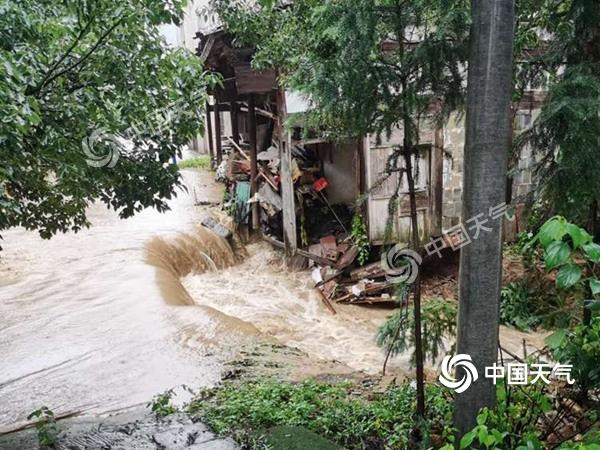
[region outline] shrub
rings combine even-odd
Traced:
[[[41,449],[52,449],[56,448],[58,435],[59,431],[53,411],[44,406],[39,409],[34,411],[28,416],[28,420],[36,418],[35,426],[37,433],[39,445]]]
[[[536,328],[540,324],[541,319],[536,313],[534,304],[532,301],[532,293],[525,283],[511,282],[501,290],[500,319],[502,323],[513,326],[524,331]]]
[[[584,394],[589,390],[600,388],[600,317],[594,317],[589,326],[579,325],[569,330],[561,330],[550,337],[547,341],[552,350],[554,356],[559,362],[572,365],[572,374],[577,385]]]

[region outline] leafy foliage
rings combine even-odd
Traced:
[[[27,418],[29,420],[35,418],[36,420],[35,426],[37,431],[38,439],[41,449],[52,449],[56,448],[59,431],[53,411],[44,406],[32,412]]]
[[[280,425],[301,426],[319,434],[346,448],[363,450],[369,442],[391,448],[406,448],[410,438],[410,432],[417,425],[413,417],[415,402],[415,391],[409,384],[390,388],[378,398],[368,401],[352,395],[354,388],[350,383],[329,384],[306,381],[299,384],[283,383],[276,380],[245,383],[241,385],[229,384],[206,390],[189,405],[190,412],[197,415],[219,433],[234,433],[241,441],[240,430],[246,435]],[[451,400],[446,389],[436,386],[427,386],[429,405],[424,432],[442,435],[451,432],[447,425],[451,420]]]
[[[258,68],[276,67],[282,74],[282,80],[289,86],[307,95],[313,106],[308,123],[337,135],[357,135],[387,132],[400,123],[405,127],[411,146],[418,142],[419,121],[429,114],[431,103],[443,98],[444,113],[461,104],[463,94],[461,64],[466,61],[469,20],[468,1],[427,0],[403,2],[391,0],[345,0],[322,2],[314,0],[296,1],[284,8],[257,7],[250,9],[233,0],[218,0],[217,5],[226,27],[236,38],[240,45],[255,45],[257,50],[252,63]]]
[[[500,317],[501,323],[514,326],[519,329],[526,330],[534,329],[542,322],[535,304],[532,300],[532,293],[525,283],[512,282],[501,289]]]
[[[158,418],[164,417],[168,416],[177,412],[177,409],[171,402],[173,395],[173,390],[168,390],[164,392],[155,396],[147,405],[156,416]]]
[[[452,343],[448,349],[448,341],[453,342],[456,334],[457,306],[455,302],[442,299],[431,299],[423,303],[421,319],[423,332],[422,337],[424,358],[429,359],[433,364],[441,353],[445,353],[452,350],[456,344]],[[391,355],[396,355],[414,347],[414,314],[410,313],[407,314],[401,310],[395,314],[380,327],[377,337],[377,344],[387,351],[392,347]],[[394,340],[399,323],[405,317],[404,322],[396,339]],[[414,364],[414,355],[413,351],[412,360]]]
[[[550,337],[547,341],[551,348],[553,355],[559,362],[572,365],[572,375],[581,391],[584,394],[591,389],[600,389],[600,317],[595,317],[589,326],[580,325],[568,330],[561,330]]]
[[[594,310],[600,308],[600,301],[596,300],[600,292],[600,283],[597,272],[600,261],[600,245],[593,242],[592,236],[583,229],[567,221],[564,217],[556,216],[546,222],[540,229],[538,233],[532,240],[532,244],[539,242],[544,251],[544,260],[547,271],[557,270],[556,279],[556,284],[559,289],[571,289],[581,291],[585,301],[585,305],[588,310]]]
[[[352,221],[351,237],[353,242],[358,248],[359,251],[357,259],[360,266],[364,265],[367,261],[369,256],[370,245],[367,233],[366,225],[360,212],[357,210],[354,215]]]
[[[154,207],[161,211],[168,208],[165,199],[171,198],[181,183],[177,168],[168,164],[169,158],[203,128],[200,106],[204,104],[207,87],[217,81],[204,71],[198,58],[182,50],[167,49],[158,30],[161,24],[179,23],[185,2],[179,1],[80,0],[71,2],[53,2],[24,0],[0,2],[0,104],[4,115],[0,124],[0,231],[16,225],[37,230],[46,239],[59,231],[77,230],[89,225],[85,212],[87,206],[97,199],[119,212],[121,217],[128,217],[146,207]],[[117,150],[121,156],[113,167],[94,167],[87,162],[90,156],[114,155]]]
[[[531,144],[539,159],[537,171],[542,199],[547,200],[554,211],[580,223],[588,220],[591,205],[598,202],[600,193],[600,161],[597,157],[598,136],[600,132],[600,48],[598,44],[598,23],[600,19],[600,4],[593,0],[579,0],[559,1],[553,0],[533,1],[523,0],[518,2],[531,12],[528,16],[528,29],[544,30],[544,40],[536,39],[529,43],[529,58],[521,63],[522,71],[529,73],[545,74],[550,81],[549,91],[540,113],[530,130],[523,134],[517,141],[518,146]]]

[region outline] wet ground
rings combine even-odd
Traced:
[[[67,420],[60,423],[61,430],[58,439],[56,450],[207,450],[234,450],[239,448],[231,439],[218,437],[201,423],[192,421],[186,414],[175,414],[159,420],[142,409],[129,412],[117,415],[102,420],[79,418]],[[38,442],[35,430],[30,429],[24,432],[4,437],[0,436],[0,448],[15,450],[39,450]]]

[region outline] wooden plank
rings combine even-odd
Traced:
[[[256,119],[254,94],[250,94],[248,105],[248,123],[250,147],[250,162],[251,174],[250,178],[251,184],[251,194],[253,198],[258,191],[257,180],[258,175],[257,154],[257,132]],[[260,225],[259,220],[259,205],[257,201],[252,204],[252,227],[254,230],[258,230]]]
[[[283,208],[283,225],[284,243],[286,247],[286,253],[289,257],[296,253],[297,247],[296,215],[295,211],[294,190],[292,172],[291,137],[289,132],[284,129],[284,124],[287,116],[285,98],[285,92],[281,87],[277,92],[277,107],[278,115],[277,122],[278,134],[280,141],[279,149],[280,151],[280,177]]]
[[[268,70],[260,72],[254,70],[249,63],[243,63],[234,66],[234,70],[236,79],[236,86],[238,94],[265,93],[277,88],[276,74],[274,70]]]
[[[330,311],[333,315],[338,314],[329,300],[325,295],[319,288],[315,288],[315,290],[317,294],[320,298],[321,300]]]
[[[335,263],[329,260],[328,259],[301,249],[297,249],[296,253],[300,255],[308,258],[324,266],[326,265],[335,268]],[[267,235],[261,234],[261,238],[266,241],[278,248],[285,249],[285,244]]]

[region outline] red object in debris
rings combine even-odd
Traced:
[[[319,192],[328,187],[328,181],[323,177],[322,177],[313,182],[313,189],[317,192]]]

